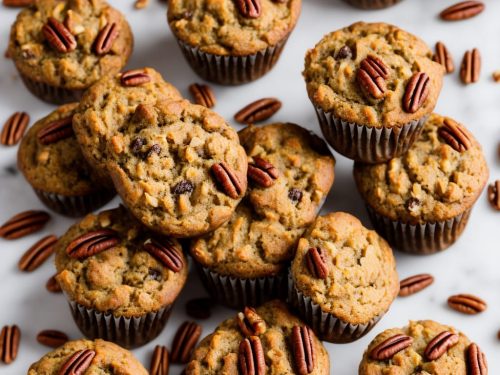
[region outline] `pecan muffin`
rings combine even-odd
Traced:
[[[429,254],[445,249],[455,242],[464,230],[472,208],[485,186],[489,175],[488,167],[480,145],[466,128],[452,119],[433,113],[425,124],[421,135],[406,153],[385,163],[374,165],[356,163],[354,167],[354,177],[359,191],[367,206],[373,225],[380,234],[399,250],[419,254]]]
[[[32,364],[29,369],[27,375],[50,375],[61,374],[64,368],[68,371],[73,370],[72,374],[96,375],[110,373],[124,375],[146,375],[149,373],[133,355],[132,353],[110,342],[98,339],[94,341],[84,340],[77,340],[69,342],[47,354],[37,362]],[[64,372],[65,375],[70,372]]]
[[[82,221],[72,226],[59,240],[55,246],[56,257],[55,261],[57,272],[56,279],[67,297],[74,320],[84,335],[90,338],[101,338],[115,342],[125,347],[133,347],[143,345],[155,338],[165,326],[173,304],[186,282],[188,271],[188,263],[177,240],[156,235],[143,227],[123,206],[115,209],[87,215]]]
[[[441,89],[444,72],[444,68],[432,59],[432,51],[421,39],[394,26],[383,23],[364,23],[360,22],[327,35],[312,49],[307,52],[303,74],[306,84],[309,97],[316,110],[324,136],[335,150],[347,157],[359,161],[374,163],[386,161],[401,154],[411,145],[418,135],[425,120],[434,108]]]
[[[385,8],[390,7],[397,4],[403,0],[343,0],[346,2],[356,7],[363,9],[370,9],[368,10],[377,9],[381,9]]]
[[[269,71],[276,63],[287,41],[297,22],[301,8],[301,0],[285,0],[281,1],[265,0],[203,0],[197,1],[171,0],[168,9],[168,23],[186,59],[194,71],[203,78],[221,84],[242,84],[259,78]]]
[[[106,185],[112,186],[108,173],[105,166],[108,153],[108,148],[112,144],[113,138],[121,126],[130,119],[139,104],[146,104],[155,103],[159,100],[174,99],[181,99],[181,95],[174,86],[164,81],[160,73],[151,68],[146,68],[129,71],[125,73],[103,78],[93,85],[83,96],[73,118],[73,127],[78,141],[81,146],[82,151],[87,160],[96,171]]]
[[[83,156],[72,129],[72,118],[78,103],[71,103],[60,107],[34,124],[23,138],[18,151],[18,164],[19,168],[42,202],[50,208],[59,213],[69,216],[82,216],[100,207],[109,201],[115,194],[114,189],[108,189],[101,185]]]
[[[246,305],[258,305],[267,300],[281,296],[286,288],[286,270],[299,238],[316,217],[333,183],[335,162],[326,145],[321,139],[300,126],[289,123],[277,123],[263,126],[250,126],[239,132],[240,141],[248,155],[248,171],[249,185],[248,194],[237,208],[230,221],[213,232],[192,241],[190,251],[197,264],[204,284],[215,299],[228,306],[241,308]]]
[[[395,260],[390,247],[376,232],[366,229],[358,219],[346,213],[338,212],[319,217],[299,241],[295,257],[292,263],[289,276],[289,302],[297,309],[304,320],[310,324],[320,339],[337,343],[343,343],[355,341],[367,333],[376,324],[389,308],[399,291],[399,283]]]
[[[229,220],[237,205],[245,194],[247,185],[247,161],[245,152],[239,143],[237,133],[217,114],[205,107],[184,100],[160,102],[155,105],[139,105],[131,119],[122,126],[112,138],[112,146],[109,152],[107,168],[118,192],[129,209],[144,225],[157,232],[176,237],[191,237],[212,231]]]
[[[193,352],[191,359],[186,368],[186,375],[203,375],[216,374],[223,375],[251,373],[273,375],[330,375],[330,366],[328,352],[310,329],[296,317],[290,313],[283,302],[276,300],[267,303],[255,309],[247,307],[235,317],[227,320],[219,325],[214,332],[205,338]],[[251,366],[256,369],[255,372],[244,372]]]
[[[402,328],[388,329],[377,336],[370,344],[359,367],[359,375],[378,375],[387,374],[410,375],[416,374],[429,375],[450,375],[487,374],[487,361],[485,356],[476,344],[471,343],[465,335],[453,328],[428,320],[426,321],[411,321],[407,327]]]
[[[12,58],[21,77],[26,86],[33,94],[46,101],[53,103],[66,103],[78,100],[86,89],[102,77],[115,74],[125,66],[132,51],[133,39],[130,27],[122,14],[102,0],[70,0],[66,1],[52,0],[39,0],[20,12],[11,30],[8,52]]]

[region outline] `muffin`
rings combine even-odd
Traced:
[[[399,291],[399,283],[395,260],[390,247],[376,232],[366,229],[358,219],[346,213],[338,212],[319,217],[299,241],[296,254],[291,266],[289,276],[289,303],[299,311],[299,315],[311,326],[320,339],[336,343],[346,343],[354,341],[366,334],[376,324],[389,308]]]
[[[102,0],[70,0],[62,2],[58,0],[37,1],[20,12],[11,30],[8,51],[25,85],[34,95],[47,102],[58,104],[67,103],[79,100],[84,90],[102,77],[115,74],[125,66],[132,51],[133,39],[130,27],[122,14]]]
[[[115,209],[87,215],[82,221],[72,226],[59,240],[55,246],[56,257],[55,262],[57,272],[56,279],[68,300],[74,320],[84,335],[91,339],[100,338],[114,342],[125,347],[136,347],[145,344],[155,338],[164,328],[175,300],[186,282],[188,271],[188,264],[177,241],[151,233],[129,214],[125,208],[121,206]]]
[[[119,129],[132,115],[139,104],[155,103],[159,100],[174,99],[181,99],[181,95],[174,86],[164,81],[160,73],[151,68],[143,68],[129,71],[99,80],[83,96],[73,118],[73,127],[84,156],[106,185],[113,186],[105,166],[108,152],[108,146],[112,144],[113,138]]]
[[[18,151],[18,164],[19,168],[42,202],[51,209],[66,216],[82,216],[102,206],[114,197],[115,191],[102,186],[85,160],[72,130],[72,118],[78,103],[71,103],[60,107],[45,117],[35,123],[24,137]]]
[[[186,59],[196,73],[205,79],[219,84],[232,85],[245,83],[258,79],[270,70],[276,63],[287,41],[297,22],[301,9],[301,0],[282,0],[278,1],[268,0],[245,1],[221,0],[203,0],[197,1],[171,0],[168,7],[168,23]]]
[[[436,322],[429,321],[411,321],[407,327],[402,328],[388,329],[377,336],[370,344],[359,367],[359,375],[377,375],[386,374],[411,375],[415,374],[432,375],[448,375],[487,374],[487,359],[476,344],[470,342],[466,336],[451,327],[442,325]]]
[[[133,355],[132,353],[110,342],[99,340],[91,341],[82,339],[69,342],[47,354],[37,362],[33,363],[29,369],[27,375],[82,374],[92,375],[110,373],[124,375],[146,375],[149,373]],[[63,372],[63,368],[67,371],[73,370],[73,372]]]
[[[381,9],[385,8],[390,7],[399,3],[402,0],[343,0],[346,2],[356,7],[363,9],[370,9],[368,10],[377,9]]]
[[[375,165],[356,163],[354,167],[354,176],[358,190],[366,204],[374,227],[393,246],[402,251],[418,254],[431,254],[445,249],[456,241],[466,226],[472,207],[478,198],[487,182],[489,174],[488,167],[480,145],[464,126],[449,118],[433,113],[424,126],[422,134],[406,153],[386,163]]]
[[[247,161],[245,151],[240,145],[237,134],[221,117],[206,107],[192,104],[185,100],[160,102],[155,105],[139,105],[131,119],[122,126],[113,137],[107,168],[119,194],[130,211],[146,226],[156,232],[176,237],[190,237],[204,234],[213,230],[229,220],[237,205],[245,194],[247,186]]]
[[[383,162],[402,154],[416,139],[426,119],[434,108],[441,89],[444,72],[444,68],[432,60],[432,51],[422,40],[394,26],[383,23],[365,23],[359,22],[340,30],[328,34],[312,49],[306,53],[304,76],[309,97],[316,111],[322,131],[326,139],[335,150],[348,158],[369,163]]]
[[[218,326],[215,331],[204,339],[193,352],[191,359],[186,368],[186,375],[236,374],[299,375],[330,375],[330,366],[328,352],[310,329],[296,317],[290,313],[283,302],[276,300],[267,303],[255,309],[251,308],[246,308],[235,317],[227,320]],[[245,372],[252,364],[256,372]]]
[[[197,265],[204,284],[214,299],[232,308],[241,308],[248,305],[256,306],[268,300],[286,295],[286,271],[295,249],[298,240],[305,230],[314,220],[333,183],[335,161],[324,142],[313,134],[297,125],[289,123],[277,123],[263,126],[250,126],[239,132],[241,143],[247,152],[249,160],[248,172],[249,186],[248,194],[237,208],[230,221],[213,232],[191,241],[190,252]]]

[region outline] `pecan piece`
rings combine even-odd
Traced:
[[[169,369],[169,355],[167,350],[165,346],[156,345],[154,351],[151,361],[150,370],[150,375],[168,375]]]
[[[482,312],[486,310],[487,306],[486,302],[476,296],[467,294],[458,294],[448,298],[448,303],[449,307],[459,312],[470,315],[474,315]]]
[[[266,120],[276,113],[280,109],[282,105],[281,101],[275,98],[264,98],[253,102],[249,104],[240,110],[234,115],[234,119],[238,122],[244,124],[248,124]]]
[[[434,57],[433,55],[433,60],[438,63],[442,65],[444,67],[447,74],[454,72],[455,68],[452,57],[446,46],[441,42],[437,42],[435,48],[436,51]]]
[[[410,296],[419,292],[431,285],[434,281],[434,277],[429,274],[418,274],[405,279],[400,281],[400,287],[399,296],[402,297]]]
[[[240,329],[244,336],[257,336],[262,334],[266,332],[267,326],[265,322],[255,309],[251,307],[245,307],[243,312],[239,312],[237,316],[237,322]]]
[[[44,211],[29,210],[29,211],[22,212],[12,217],[0,227],[0,237],[7,239],[17,239],[42,229],[50,219],[50,215]]]
[[[467,367],[470,375],[488,375],[488,366],[486,357],[477,344],[473,343],[468,346],[467,352]]]
[[[215,96],[211,88],[207,85],[194,83],[189,86],[189,91],[193,97],[195,103],[206,107],[211,108],[215,106],[216,102]]]
[[[443,10],[440,14],[441,19],[448,21],[455,21],[467,19],[476,16],[484,10],[485,6],[481,1],[462,1]]]
[[[86,233],[72,240],[66,248],[66,252],[70,257],[78,259],[83,259],[97,254],[113,247],[120,243],[120,239],[116,231],[106,229],[102,229]]]
[[[73,116],[69,116],[52,122],[48,124],[37,133],[37,138],[41,144],[46,145],[54,143],[67,138],[71,137],[74,133],[72,126],[72,120]]]
[[[62,290],[57,280],[56,279],[56,275],[58,274],[56,274],[51,277],[50,277],[46,283],[46,288],[49,292],[54,293],[61,293],[62,291]]]
[[[146,73],[143,69],[133,69],[135,70],[130,70],[122,73],[120,79],[121,85],[128,87],[138,86],[147,83],[151,81],[150,75]]]
[[[471,51],[466,51],[462,60],[460,71],[460,75],[461,81],[465,84],[469,84],[477,82],[479,79],[481,68],[481,58],[479,50],[475,48]]]
[[[4,124],[2,130],[0,137],[0,144],[7,146],[11,146],[16,144],[20,141],[23,136],[26,129],[29,123],[30,117],[26,112],[16,112],[12,114]]]
[[[239,12],[243,17],[250,18],[257,18],[260,16],[261,12],[261,4],[260,0],[235,0],[236,7],[237,7]]]
[[[53,17],[49,17],[47,22],[42,28],[42,32],[44,36],[53,49],[61,53],[67,53],[75,50],[77,46],[77,42],[75,38],[71,33],[66,26]]]
[[[360,63],[360,67],[357,71],[357,80],[361,88],[366,95],[371,98],[380,99],[384,97],[387,90],[386,81],[389,75],[389,69],[382,60],[375,56],[369,55]]]
[[[402,334],[397,334],[387,339],[375,347],[370,351],[370,358],[374,360],[383,361],[390,359],[396,354],[401,351],[409,347],[413,344],[413,339],[409,336]]]
[[[1,331],[0,336],[0,358],[3,363],[8,364],[12,363],[17,357],[18,352],[21,333],[20,328],[16,325],[11,326],[4,326]]]
[[[104,26],[99,32],[94,42],[93,48],[95,53],[98,55],[103,55],[109,52],[112,48],[113,44],[119,35],[119,31],[118,26],[114,21],[113,23],[109,23]]]
[[[259,157],[254,157],[253,160],[255,162],[248,164],[248,170],[247,174],[248,178],[254,181],[259,185],[263,187],[269,187],[274,184],[274,180],[276,180],[279,176],[279,171],[269,162]]]
[[[156,239],[152,239],[148,240],[144,243],[144,250],[150,254],[173,272],[179,272],[183,268],[184,264],[181,252],[177,248],[173,242],[166,238],[163,238],[161,241]]]
[[[458,335],[448,331],[444,331],[431,340],[428,344],[424,352],[424,356],[430,361],[438,360],[449,348],[453,346],[460,340]]]
[[[438,135],[443,138],[446,143],[455,150],[459,152],[463,152],[468,150],[472,145],[470,137],[467,130],[460,124],[453,120],[449,118],[444,119],[443,126],[438,129]]]
[[[306,252],[305,259],[306,265],[310,273],[316,278],[322,279],[326,279],[328,275],[328,271],[327,264],[325,259],[323,250],[319,247],[312,247]]]
[[[201,326],[193,322],[186,321],[181,325],[177,331],[172,344],[171,357],[171,363],[177,363],[184,364],[188,362],[190,355],[196,344],[200,336],[201,336],[202,328]]]
[[[244,190],[244,186],[237,175],[225,162],[223,162],[216,164],[212,165],[211,170],[216,180],[225,193],[231,198],[236,199],[242,194]]]
[[[314,371],[315,363],[315,353],[314,344],[312,338],[313,333],[309,327],[305,326],[301,327],[295,325],[292,329],[292,347],[294,356],[296,372],[300,375],[307,375]]]
[[[52,254],[54,250],[54,246],[58,239],[55,235],[49,235],[36,242],[33,246],[28,249],[21,258],[18,263],[18,267],[20,271],[30,272],[36,269],[45,262],[48,257]]]
[[[403,108],[406,112],[410,113],[414,113],[421,108],[428,96],[430,91],[430,79],[428,75],[424,72],[416,72],[410,79],[406,87],[405,92],[403,98]]]
[[[500,210],[500,180],[496,180],[494,183],[489,185],[488,188],[488,199],[492,207],[497,210]]]
[[[58,375],[83,375],[90,366],[94,357],[95,357],[96,353],[95,351],[88,349],[82,350],[76,352],[68,359],[60,370]]]
[[[266,373],[266,369],[264,353],[261,342],[259,337],[255,336],[253,336],[244,339],[239,346],[238,358],[239,366],[242,375],[263,375]]]
[[[66,343],[69,339],[67,335],[63,332],[56,330],[44,330],[39,332],[36,338],[39,343],[49,347],[56,348]]]

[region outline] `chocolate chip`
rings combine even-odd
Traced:
[[[194,189],[194,186],[190,181],[184,180],[175,185],[173,189],[173,194],[179,195],[187,193],[191,193]]]
[[[350,47],[346,45],[345,45],[336,53],[335,58],[336,60],[349,59],[351,59],[353,54],[352,55],[352,51]]]
[[[150,267],[148,274],[148,279],[157,281],[161,281],[162,280],[162,276],[161,272],[155,269],[151,268]]]
[[[159,155],[161,151],[161,147],[157,144],[154,144],[149,150],[146,155],[146,158],[148,158],[155,154]]]
[[[292,202],[298,202],[302,199],[302,195],[303,195],[302,191],[296,188],[293,188],[289,190],[288,196],[291,201],[292,199]]]
[[[421,204],[420,200],[417,199],[412,197],[413,198],[408,199],[406,206],[407,210],[412,212],[418,209]]]
[[[136,138],[131,142],[130,147],[131,149],[134,154],[139,153],[142,147],[145,143],[145,139],[141,138]]]

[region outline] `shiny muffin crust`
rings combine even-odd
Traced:
[[[297,375],[295,364],[295,355],[291,346],[291,331],[294,326],[304,326],[303,322],[289,312],[285,304],[277,299],[260,306],[256,311],[265,322],[267,327],[266,332],[259,335],[263,348],[267,368],[266,375]],[[202,340],[193,353],[191,359],[186,368],[186,375],[231,375],[238,374],[238,349],[241,341],[245,338],[241,332],[236,318],[231,318],[219,325],[214,332]],[[315,354],[315,366],[310,375],[330,375],[329,357],[327,351],[311,331],[311,336]]]
[[[390,247],[376,232],[366,229],[356,217],[346,213],[338,212],[318,217],[303,237],[299,241],[296,254],[291,267],[291,275],[297,289],[319,306],[323,312],[331,314],[349,324],[366,324],[387,311],[399,292],[399,283],[395,260]],[[318,247],[322,249],[327,271],[327,275],[325,279],[318,278],[309,271],[305,257],[311,247]]]
[[[446,117],[433,113],[425,124],[421,135],[405,154],[386,163],[371,165],[356,163],[354,169],[354,177],[359,191],[366,202],[379,213],[393,220],[400,220],[411,223],[446,220],[455,217],[471,207],[478,198],[486,183],[489,175],[488,167],[480,145],[469,132],[471,147],[463,152],[455,151],[437,132],[443,127]]]
[[[248,155],[249,164],[253,164],[257,157],[264,159],[272,164],[278,171],[279,175],[270,187],[262,187],[250,179],[248,194],[238,207],[229,222],[210,234],[192,241],[190,250],[193,257],[201,264],[221,274],[244,278],[253,278],[273,275],[282,271],[293,255],[297,241],[310,223],[314,220],[333,183],[335,160],[322,140],[299,126],[291,123],[277,123],[263,126],[250,126],[239,132],[240,140]],[[298,201],[290,198],[290,194],[295,188],[302,195]]]
[[[307,52],[303,74],[311,101],[325,112],[331,112],[337,117],[345,121],[375,127],[392,127],[401,126],[430,114],[434,108],[441,89],[444,72],[444,68],[432,60],[432,51],[421,39],[394,26],[383,23],[367,23],[359,22],[340,30],[328,34],[312,49]],[[388,92],[383,99],[374,101],[364,96],[356,77],[357,70],[361,63],[369,54],[379,58],[389,67],[389,76],[386,80]],[[429,86],[430,92],[420,109],[413,113],[404,112],[402,101],[408,81],[415,72],[425,72],[430,78]],[[352,56],[341,57],[339,52],[343,46],[348,46]]]
[[[230,0],[199,0],[195,1],[173,0],[168,3],[168,22],[173,33],[181,40],[191,46],[196,46],[202,51],[210,54],[240,56],[253,54],[276,44],[286,38],[294,27],[300,14],[301,6],[301,0],[287,0],[281,1],[261,0],[262,11],[258,18],[246,18],[239,13],[234,1]]]
[[[147,230],[122,207],[88,215],[80,222],[74,225],[60,238],[55,247],[56,257],[57,280],[69,300],[74,301],[88,308],[93,308],[103,312],[110,312],[115,316],[133,317],[156,311],[173,303],[185,284],[188,272],[187,259],[183,256],[183,266],[179,272],[172,271],[143,249],[144,244],[147,240],[161,238]],[[84,234],[100,229],[111,229],[118,233],[121,242],[115,246],[96,255],[81,259],[76,259],[67,255],[66,248],[74,239]],[[171,240],[177,248],[182,249],[175,240]]]
[[[50,85],[70,89],[85,89],[103,76],[114,74],[122,69],[132,51],[133,37],[129,26],[123,15],[104,1],[98,0],[70,0],[66,1],[50,0],[40,0],[20,12],[11,30],[11,35],[9,45],[9,53],[21,73],[36,80],[41,81]],[[78,45],[74,51],[62,54],[50,46],[43,36],[42,28],[47,22],[50,16],[65,24],[76,39]],[[116,23],[119,34],[114,42],[110,51],[103,55],[97,55],[93,49],[96,37],[105,25]]]

